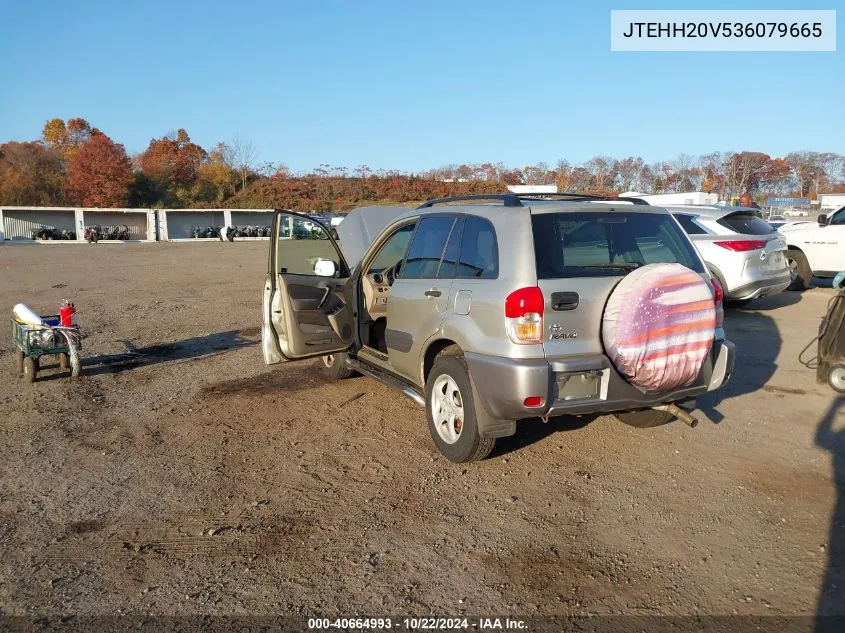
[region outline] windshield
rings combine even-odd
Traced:
[[[699,273],[703,272],[703,267],[692,245],[672,218],[665,214],[633,212],[590,212],[574,213],[564,212],[532,215],[537,273],[539,279],[600,276],[618,276],[644,265],[654,263],[679,263]]]

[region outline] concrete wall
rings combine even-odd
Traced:
[[[104,209],[61,207],[0,207],[0,241],[31,241],[32,230],[42,227],[73,231],[76,235],[76,242],[84,242],[84,227],[93,225],[108,226],[127,225],[130,229],[130,239],[142,241],[155,241],[155,211],[148,209]]]
[[[226,225],[224,210],[216,210],[169,209],[158,211],[159,217],[159,239],[163,241],[181,239],[194,239],[193,232],[194,226],[204,230],[209,227],[219,228]]]
[[[117,210],[83,209],[81,223],[81,227],[96,225],[103,227],[108,226],[121,226],[125,225],[129,228],[131,240],[152,241],[156,240],[155,229],[155,210]],[[84,235],[83,229],[77,229],[79,235]]]
[[[35,209],[7,208],[2,210],[2,227],[3,239],[10,240],[24,240],[28,241],[32,239],[32,230],[44,227],[62,230],[76,231],[75,211],[71,209],[61,210],[47,210]]]
[[[88,226],[129,226],[131,240],[145,241],[194,240],[193,227],[204,229],[208,227],[218,228],[225,226],[268,226],[272,225],[273,209],[109,209],[58,207],[0,207],[0,242],[7,240],[30,242],[33,230],[42,227],[76,232],[76,242],[84,242],[84,228]],[[269,239],[256,237],[239,239]]]

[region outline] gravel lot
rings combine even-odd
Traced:
[[[215,244],[0,246],[0,303],[7,311],[20,300],[45,313],[57,311],[61,298],[74,299],[84,331],[84,376],[73,382],[48,365],[37,384],[27,385],[14,374],[8,326],[0,343],[0,605],[0,614],[27,616],[130,614],[470,615],[489,614],[845,614],[845,502],[845,402],[797,362],[798,353],[814,334],[832,291],[819,289],[761,300],[727,314],[727,332],[738,347],[738,369],[729,387],[699,403],[708,421],[692,430],[679,423],[651,430],[633,430],[609,418],[523,421],[517,436],[500,441],[492,458],[474,465],[457,466],[436,455],[420,407],[369,378],[324,382],[312,361],[265,368],[258,343],[266,242]]]

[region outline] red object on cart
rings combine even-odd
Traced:
[[[62,305],[60,311],[60,325],[66,327],[74,326],[77,324],[76,311],[73,303],[65,301]]]

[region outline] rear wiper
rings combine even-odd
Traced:
[[[640,267],[641,265],[640,263],[613,263],[603,264],[583,265],[579,267],[583,268],[600,269],[627,270],[633,270]]]

